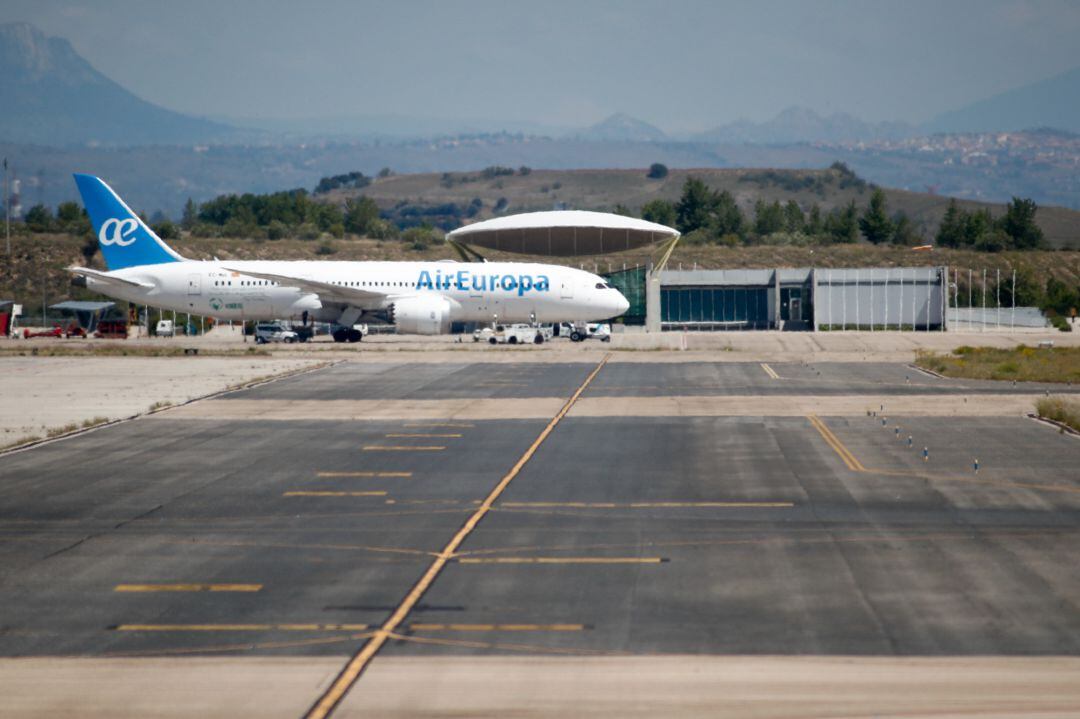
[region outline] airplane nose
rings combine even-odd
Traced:
[[[630,305],[627,299],[620,293],[616,301],[616,315],[621,315],[625,313],[629,309]]]

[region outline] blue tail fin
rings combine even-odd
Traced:
[[[139,218],[107,184],[96,176],[75,173],[74,178],[95,231],[106,265],[110,271],[140,265],[159,264],[180,261],[185,259],[167,245],[148,227]]]

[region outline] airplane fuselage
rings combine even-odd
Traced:
[[[346,303],[374,313],[411,298],[444,298],[451,322],[579,322],[601,320],[621,314],[626,308],[625,298],[596,275],[575,268],[533,263],[504,263],[320,261],[183,261],[128,267],[107,274],[147,286],[107,284],[88,276],[87,286],[109,296],[139,304],[230,320],[294,319],[305,315],[319,321],[337,321],[342,314],[342,303],[322,301],[317,293],[243,273],[300,277],[342,288],[372,293],[372,297]]]

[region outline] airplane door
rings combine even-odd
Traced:
[[[572,299],[574,294],[573,285],[573,279],[564,279],[561,282],[560,298],[565,299]]]
[[[187,294],[190,296],[196,296],[201,295],[201,274],[194,273],[188,275],[188,289]]]

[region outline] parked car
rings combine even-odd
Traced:
[[[610,342],[611,338],[611,326],[607,323],[580,323],[576,324],[562,323],[559,327],[559,336],[569,337],[572,342],[579,342],[591,338],[600,340],[604,342]]]
[[[279,323],[258,323],[255,328],[255,340],[257,344],[264,344],[270,342],[277,342],[294,343],[298,341],[299,337],[296,332]]]
[[[155,329],[155,334],[160,337],[173,337],[175,334],[174,322],[171,320],[162,319],[157,322]]]

